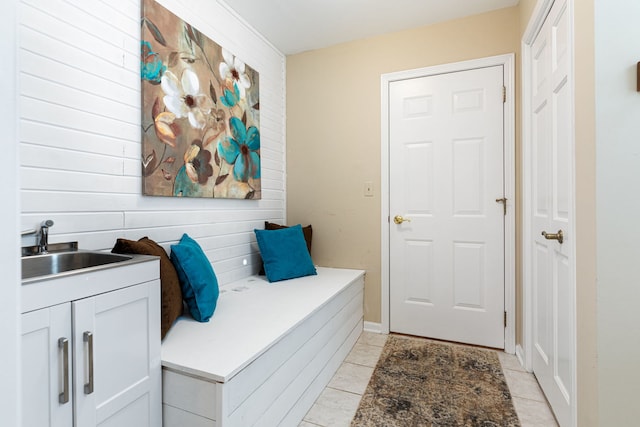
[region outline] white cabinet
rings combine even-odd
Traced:
[[[148,281],[131,285],[126,278],[120,281],[128,286],[109,285],[106,292],[27,312],[22,314],[22,406],[23,427],[72,427],[115,426],[120,427],[161,426],[160,294],[157,261],[150,261],[155,277]],[[126,276],[128,267],[112,268],[103,278],[100,272],[90,273],[77,284],[86,284],[96,281],[113,280],[118,270]]]
[[[73,421],[73,410],[71,398],[66,404],[59,403],[60,396],[63,392],[64,382],[63,348],[65,344],[60,340],[66,340],[67,356],[71,356],[71,333],[72,327],[70,302],[22,314],[22,420],[23,426],[49,426],[54,427],[71,426]],[[70,391],[71,384],[68,376],[66,385]],[[65,367],[71,369],[70,358]]]

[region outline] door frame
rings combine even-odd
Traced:
[[[532,181],[532,169],[527,161],[532,155],[532,145],[530,135],[532,127],[531,115],[532,85],[532,76],[530,70],[532,66],[532,45],[556,0],[538,0],[535,6],[521,41],[522,63],[522,99],[521,103],[522,117],[522,147],[521,151],[522,171],[522,282],[523,297],[522,308],[522,344],[524,348],[519,344],[516,349],[516,354],[523,364],[527,371],[532,372],[533,346],[533,297],[532,270],[532,255],[531,246],[533,241],[530,210],[532,206],[531,200],[533,196]],[[572,48],[569,73],[572,77],[572,83],[569,88],[571,96],[571,103],[572,129],[575,129],[575,65],[574,0],[567,0],[567,15],[570,21],[569,44]],[[572,174],[571,178],[573,197],[572,215],[570,219],[570,228],[568,232],[570,236],[575,236],[576,225],[575,168],[575,130],[571,136],[570,146],[571,150]],[[574,366],[573,379],[573,395],[572,420],[575,425],[577,418],[576,394],[577,390],[577,321],[574,317],[573,332],[574,341],[572,345]],[[576,253],[575,238],[569,240],[573,246],[574,262],[572,269],[572,276],[574,315],[576,315],[576,268],[575,257]]]
[[[503,74],[506,97],[504,105],[504,196],[508,199],[505,220],[505,266],[504,279],[505,310],[507,314],[507,324],[505,328],[505,353],[515,353],[516,316],[515,309],[516,272],[515,239],[516,235],[515,220],[515,88],[514,68],[515,54],[506,54],[495,56],[427,67],[384,74],[381,75],[381,270],[381,333],[389,334],[390,328],[390,278],[389,245],[390,241],[389,170],[389,85],[395,81],[494,66],[503,66]]]
[[[0,353],[0,364],[3,370],[0,386],[0,411],[7,425],[22,425],[21,384],[21,294],[20,259],[18,255],[21,243],[19,230],[21,230],[20,215],[21,210],[20,199],[20,161],[19,146],[20,102],[19,55],[20,45],[19,16],[20,2],[12,0],[4,3],[2,17],[0,17],[0,44],[2,51],[7,53],[0,67],[0,75],[4,76],[0,84],[0,93],[5,94],[0,101],[1,118],[0,122],[5,132],[4,157],[8,158],[7,167],[0,171],[0,177],[7,190],[3,198],[3,208],[0,214],[0,232],[4,237],[4,243],[0,249],[0,255],[2,262],[3,277],[0,292],[0,338],[8,350]]]

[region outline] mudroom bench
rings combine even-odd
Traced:
[[[355,343],[362,330],[364,271],[318,267],[317,275],[270,283],[262,276],[253,276],[220,287],[220,295],[214,316],[206,323],[199,323],[186,316],[177,320],[162,343],[163,391],[163,427],[297,426],[327,384]]]

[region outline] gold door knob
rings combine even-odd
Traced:
[[[546,231],[542,231],[541,235],[544,236],[545,239],[550,240],[557,240],[561,245],[563,242],[563,231],[559,229],[557,233],[547,233]]]
[[[411,222],[411,219],[407,218],[403,218],[402,216],[398,215],[396,215],[393,220],[395,224],[401,224],[406,221],[409,222]]]

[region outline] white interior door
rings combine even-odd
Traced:
[[[533,371],[561,426],[575,425],[572,419],[574,401],[575,347],[575,276],[573,217],[574,201],[573,178],[573,150],[572,89],[570,26],[566,0],[558,0],[554,4],[544,24],[531,46],[531,115],[530,158],[524,160],[530,162],[531,174],[529,201],[531,223],[529,252],[530,274],[533,318],[532,331],[532,359]]]
[[[504,349],[504,216],[504,182],[504,131],[503,66],[488,67],[396,81],[389,83],[389,207],[390,211],[389,252],[389,278],[390,331]],[[394,223],[395,215],[405,219],[398,224]]]

